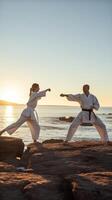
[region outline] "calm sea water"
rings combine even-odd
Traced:
[[[67,116],[76,116],[80,110],[81,109],[77,107],[67,106],[38,106],[38,111],[40,124],[41,128],[40,137],[40,141],[53,138],[56,139],[65,139],[70,123],[63,122],[59,121],[58,117]],[[0,106],[0,129],[4,128],[18,119],[21,113],[24,108],[24,106]],[[93,139],[99,139],[99,135],[94,127],[82,127],[80,126],[77,131],[72,140]],[[103,120],[107,127],[108,132],[110,140],[112,140],[112,108],[108,108],[104,107],[106,108],[100,108],[100,109],[97,113],[99,117]],[[26,145],[27,144],[32,142],[30,131],[26,123],[25,123],[11,136],[22,138]],[[5,135],[9,135],[6,133],[2,134]]]

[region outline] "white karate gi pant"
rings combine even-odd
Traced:
[[[37,140],[39,138],[40,128],[38,121],[38,117],[36,111],[27,108],[27,109],[24,110],[21,115],[19,119],[14,123],[10,125],[6,128],[5,127],[5,131],[7,131],[10,135],[14,133],[23,123],[27,122],[28,126],[30,129],[32,137],[33,140]]]
[[[92,123],[95,128],[96,128],[100,136],[102,142],[106,142],[109,141],[109,140],[105,124],[102,122],[100,118],[94,115],[91,117],[94,119]],[[82,118],[83,118],[82,115],[83,117],[83,112],[81,112],[73,121],[68,131],[67,138],[66,136],[66,141],[70,141],[73,136],[74,135],[76,131],[80,124],[81,125],[83,123]],[[91,121],[88,121],[88,123],[91,123]]]

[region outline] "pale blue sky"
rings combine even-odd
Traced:
[[[82,83],[87,83],[91,84],[91,89],[98,97],[102,105],[112,105],[112,83],[111,79],[112,73],[112,1],[110,0],[33,0],[0,0],[0,76],[0,98],[7,98],[11,99],[17,93],[16,101],[26,102],[29,91],[29,88],[32,82],[39,82],[42,89],[48,87],[52,88],[52,94],[49,94],[46,100],[44,99],[41,103],[48,104],[67,104],[68,102],[64,99],[62,99],[58,96],[60,92],[75,93],[81,92]],[[12,91],[12,94],[8,93],[9,87]],[[73,105],[71,102],[69,105]]]

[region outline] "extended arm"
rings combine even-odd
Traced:
[[[80,94],[72,95],[74,94],[62,94],[59,96],[64,97],[66,97],[69,101],[73,101],[80,102]]]
[[[33,101],[34,99],[39,98],[46,96],[46,92],[49,91],[50,93],[51,89],[50,88],[39,92],[35,92],[30,98],[28,102],[29,102],[29,103]]]

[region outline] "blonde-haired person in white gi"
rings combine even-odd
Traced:
[[[27,106],[23,111],[21,114],[20,118],[14,123],[10,125],[4,129],[0,131],[0,135],[6,131],[7,132],[10,134],[14,133],[23,123],[27,122],[28,125],[30,129],[33,141],[35,142],[37,141],[39,137],[40,129],[38,117],[38,115],[35,109],[37,105],[38,101],[39,100],[43,97],[45,97],[47,92],[50,91],[51,91],[51,89],[47,89],[42,91],[38,91],[40,90],[40,88],[39,84],[35,83],[34,83],[30,89],[30,93],[28,103],[27,101]]]

